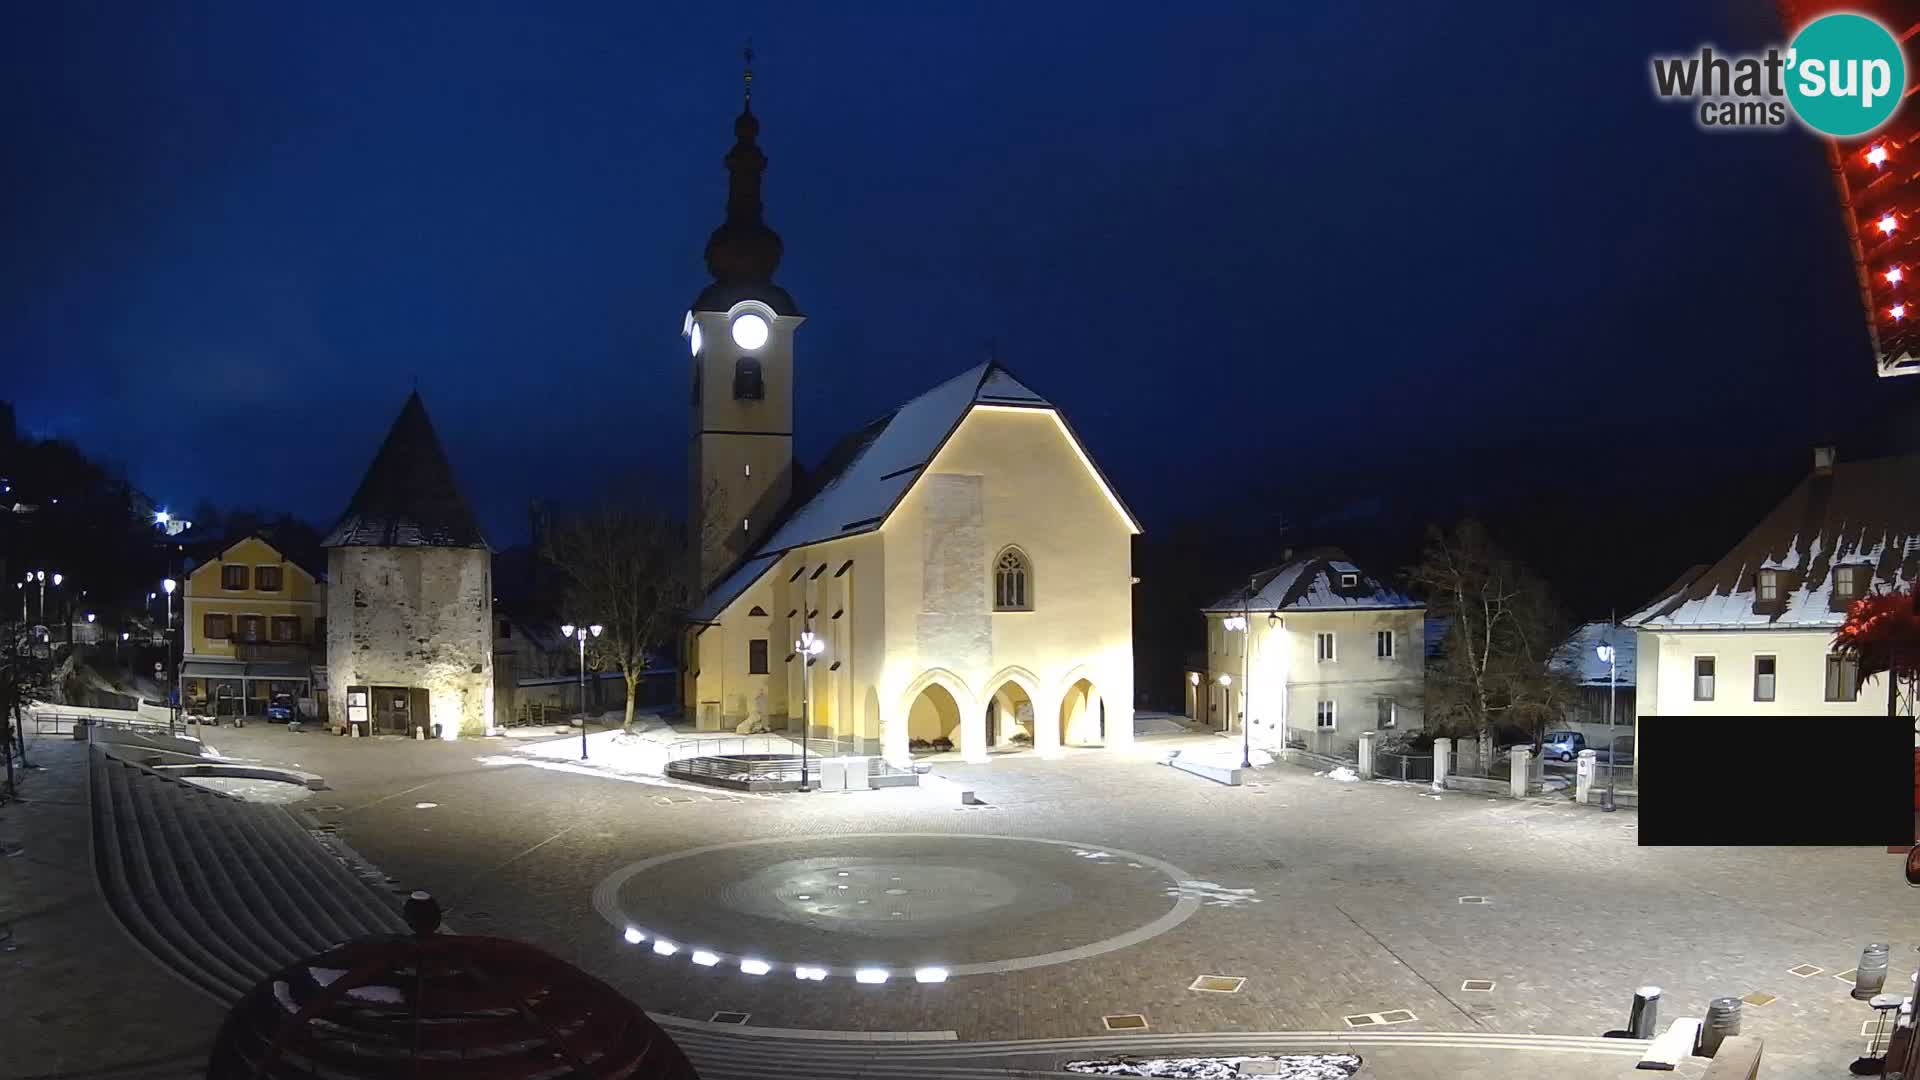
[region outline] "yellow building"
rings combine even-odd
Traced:
[[[794,336],[804,319],[790,295],[772,281],[782,244],[761,219],[758,122],[749,110],[736,121],[727,218],[708,242],[706,262],[715,280],[696,299],[683,325],[692,356],[691,519],[697,530],[693,567],[701,593],[685,643],[684,704],[702,731],[805,730],[835,747],[904,763],[915,750],[953,748],[976,762],[994,751],[1026,749],[1048,756],[1071,746],[1129,747],[1133,738],[1132,539],[1140,530],[1057,409],[997,363],[985,363],[948,380],[844,439],[798,482],[793,460]]]
[[[184,602],[185,656],[181,675],[186,707],[215,715],[264,715],[275,694],[287,694],[296,701],[312,697],[317,643],[324,643],[324,584],[260,537],[249,537],[232,544],[219,555],[194,569],[187,577]]]

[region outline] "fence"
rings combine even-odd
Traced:
[[[801,740],[780,734],[769,733],[760,735],[699,737],[679,741],[669,745],[668,760],[675,761],[690,758],[747,755],[792,755],[797,762],[802,755]],[[853,756],[858,753],[853,738],[814,737],[806,742],[805,753],[811,757]]]
[[[1374,773],[1376,778],[1406,781],[1431,782],[1434,774],[1434,757],[1430,754],[1424,755],[1382,752],[1375,752]]]

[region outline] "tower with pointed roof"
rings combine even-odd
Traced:
[[[493,726],[492,553],[455,477],[418,392],[409,395],[347,507],[323,542],[328,554],[327,655],[329,718],[339,728],[363,722],[366,733],[452,737],[485,735]]]
[[[735,143],[723,160],[729,176],[725,219],[709,237],[704,256],[712,281],[696,296],[682,328],[691,353],[691,422],[689,460],[689,526],[695,542],[689,544],[695,584],[703,590],[757,545],[793,492],[793,334],[804,318],[789,294],[772,280],[783,252],[781,239],[764,221],[761,194],[767,159],[757,143],[760,124],[751,107],[752,51],[748,49],[743,109],[734,122]]]

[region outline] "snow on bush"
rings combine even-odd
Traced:
[[[1068,1062],[1064,1067],[1069,1072],[1109,1076],[1171,1078],[1175,1080],[1235,1080],[1248,1075],[1272,1076],[1282,1080],[1345,1080],[1358,1071],[1362,1063],[1360,1056],[1347,1054],[1180,1058],[1130,1060],[1122,1058]],[[1258,1071],[1242,1071],[1242,1063],[1266,1066]]]

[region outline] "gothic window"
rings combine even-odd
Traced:
[[[750,357],[740,357],[735,364],[733,387],[733,397],[737,400],[763,400],[764,391],[761,361]]]
[[[995,562],[994,579],[994,609],[1004,611],[1018,611],[1031,610],[1033,606],[1033,586],[1031,565],[1025,554],[1016,548],[1010,547],[1003,551]]]

